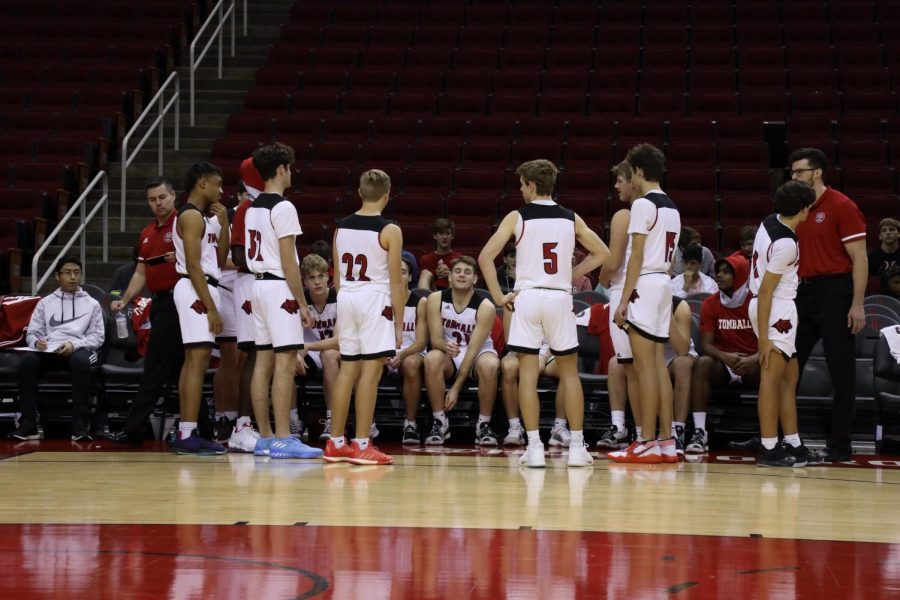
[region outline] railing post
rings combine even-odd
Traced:
[[[223,30],[222,26],[223,6],[224,2],[220,2],[218,5],[218,10],[219,26],[217,39],[218,49],[218,78],[221,79],[223,75]]]
[[[163,163],[164,141],[164,119],[160,119],[158,127],[158,175],[163,175]],[[158,108],[160,117],[164,116],[164,104],[162,95],[160,95],[158,102]]]
[[[180,79],[176,76],[175,83],[175,96],[179,99],[175,103],[174,140],[174,150],[178,152],[180,143],[180,132],[179,128],[180,124]]]
[[[80,258],[82,265],[82,276],[86,278],[86,226],[82,230],[80,237]],[[80,220],[83,225],[85,224],[87,198],[85,198],[80,207]]]
[[[120,232],[125,232],[126,226],[126,183],[127,159],[127,144],[123,142],[122,147],[120,150],[121,157],[120,180]]]
[[[235,28],[236,20],[236,0],[232,0],[231,11],[231,57],[234,58],[236,54],[236,40],[235,42],[236,34]]]
[[[108,177],[103,177],[103,194],[106,199],[103,205],[103,262],[108,264],[109,260],[108,254],[109,238],[108,216],[109,200],[109,196]]]
[[[245,38],[248,34],[248,25],[247,0],[243,0],[243,35]]]

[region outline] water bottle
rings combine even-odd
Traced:
[[[128,327],[124,310],[118,312],[115,317],[117,337],[120,339],[124,339],[128,337]]]

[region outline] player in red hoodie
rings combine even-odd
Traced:
[[[758,387],[760,369],[757,343],[748,314],[748,308],[751,297],[747,284],[749,273],[749,263],[742,255],[734,254],[717,262],[715,266],[719,292],[706,298],[701,307],[701,354],[693,374],[691,401],[695,428],[691,441],[686,446],[686,453],[702,453],[708,451],[708,435],[706,429],[706,410],[711,386],[741,385]]]

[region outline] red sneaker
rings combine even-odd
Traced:
[[[359,465],[391,465],[394,461],[392,457],[381,452],[371,442],[365,450],[361,450],[357,441],[353,441],[350,445],[351,455],[347,460],[352,464]]]
[[[624,450],[608,453],[607,456],[611,461],[618,463],[651,464],[658,464],[662,462],[661,452],[658,444],[654,443],[650,446],[650,442],[639,442],[635,441]]]
[[[350,444],[345,443],[344,445],[339,448],[335,446],[333,440],[329,439],[326,444],[326,447],[323,456],[324,461],[333,463],[350,461],[353,454]]]

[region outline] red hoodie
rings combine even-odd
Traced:
[[[748,309],[751,296],[747,291],[746,284],[749,274],[749,263],[743,255],[730,255],[716,263],[716,272],[723,261],[729,263],[734,270],[734,298],[725,297],[724,305],[721,291],[710,296],[703,301],[700,313],[700,332],[713,332],[713,344],[719,351],[751,355],[758,351],[758,341],[752,329],[748,314]],[[741,302],[735,306],[735,301],[742,298]]]

